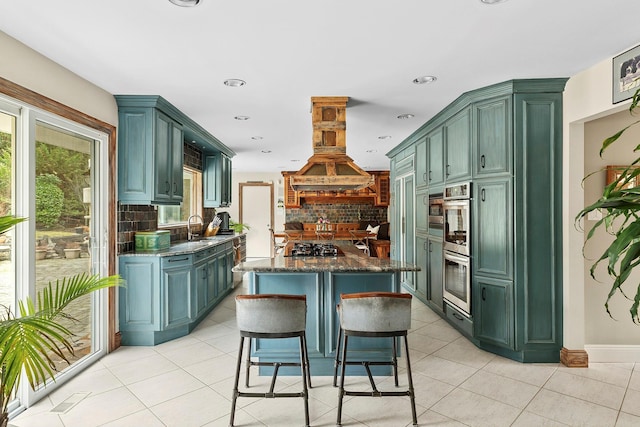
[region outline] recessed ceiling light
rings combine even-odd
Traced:
[[[261,152],[266,154],[271,153],[271,150],[261,150]]]
[[[423,84],[435,82],[438,79],[434,76],[430,76],[426,75],[428,76],[421,76],[414,79],[413,82],[415,84]]]
[[[241,121],[245,121],[250,119],[250,117],[248,116],[235,116],[234,119]]]
[[[191,7],[195,6],[199,4],[200,0],[169,0],[172,4],[183,7]]]
[[[264,138],[260,136],[254,136],[250,138],[253,140],[261,140]]]
[[[297,159],[292,159],[291,162],[298,162],[301,160]]]
[[[385,139],[389,139],[392,137],[389,135],[381,135],[383,136],[379,136],[378,139],[385,140]]]
[[[505,2],[508,0],[480,0],[482,3],[487,4],[495,4]]]
[[[403,119],[410,119],[414,117],[414,115],[412,114],[400,114],[402,115],[398,115],[397,118],[402,120]]]
[[[228,79],[224,81],[224,84],[230,87],[240,87],[246,85],[246,81],[239,79]]]
[[[374,149],[369,149],[371,150],[366,150],[366,153],[375,153],[378,151]]]

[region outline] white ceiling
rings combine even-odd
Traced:
[[[477,0],[202,0],[196,8],[176,7],[167,0],[30,0],[26,1],[0,1],[0,30],[113,94],[146,94],[163,96],[238,154],[233,160],[234,171],[263,171],[298,170],[312,153],[310,103],[311,96],[347,96],[347,153],[364,169],[389,169],[386,153],[465,91],[515,78],[568,77],[640,43],[640,0],[513,0],[489,6]],[[418,86],[411,81],[422,75],[435,75],[437,82]],[[241,78],[248,83],[240,88],[226,87],[224,79]],[[404,112],[416,115],[413,119],[399,121],[396,117]],[[251,117],[246,122],[233,119],[238,114]],[[390,140],[377,138],[389,134]]]

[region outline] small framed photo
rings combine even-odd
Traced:
[[[618,103],[631,98],[640,86],[640,45],[633,48],[613,58],[613,72],[612,76],[613,100],[613,104]]]

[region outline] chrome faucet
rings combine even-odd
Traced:
[[[188,217],[187,223],[188,239],[189,241],[193,240],[194,237],[199,236],[199,234],[195,234],[191,232],[191,219],[194,218],[199,218],[201,221],[202,225],[204,225],[204,221],[202,217],[197,214],[195,214]]]

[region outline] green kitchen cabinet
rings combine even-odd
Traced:
[[[444,272],[443,255],[443,242],[441,237],[416,234],[416,251],[415,264],[422,269],[415,273],[415,285],[412,294],[428,305],[431,308],[440,314],[444,314],[443,297],[443,276]]]
[[[444,158],[443,153],[444,145],[443,128],[438,127],[427,135],[428,147],[428,184],[432,193],[437,192],[442,192],[442,186],[444,183],[445,174],[444,173]]]
[[[483,177],[495,175],[507,175],[511,172],[512,160],[512,140],[511,136],[512,128],[512,107],[511,96],[503,96],[483,102],[478,102],[474,107],[474,122],[475,126],[474,133],[476,140],[474,154],[473,171],[475,177]]]
[[[470,108],[466,108],[457,113],[445,123],[446,159],[445,157],[445,182],[455,182],[471,178],[471,113]]]
[[[231,174],[231,160],[225,153],[220,152],[206,155],[205,154],[203,179],[204,183],[204,198],[203,203],[204,207],[228,207],[231,203],[231,187],[232,183]]]
[[[192,266],[193,263],[191,255],[176,255],[178,256],[164,257],[161,261],[161,285],[163,292],[163,301],[161,309],[162,319],[162,325],[165,330],[189,324],[196,314],[192,308]]]
[[[408,174],[396,177],[394,184],[394,190],[395,196],[393,214],[394,223],[398,225],[392,228],[394,236],[395,244],[391,253],[392,258],[403,262],[413,264],[415,260],[415,181],[413,172]],[[409,290],[415,290],[414,278],[415,272],[411,271],[403,271],[401,274],[402,284]]]
[[[230,237],[228,241],[195,250],[189,250],[173,255],[162,255],[151,253],[124,255],[119,256],[119,273],[128,285],[119,290],[119,322],[123,345],[154,345],[186,335],[194,329],[233,288],[233,244]]]
[[[421,138],[415,145],[415,168],[416,186],[416,190],[421,189],[428,187],[429,183],[429,169],[428,160],[428,138]]]
[[[491,179],[473,180],[473,202],[472,236],[471,240],[473,259],[472,269],[474,274],[488,275],[509,280],[513,278],[513,253],[514,249],[513,234],[513,198],[511,179]]]
[[[217,266],[215,263],[215,248],[197,252],[193,254],[194,264],[193,268],[194,274],[194,290],[192,291],[193,299],[193,306],[195,310],[195,317],[202,315],[207,309],[216,297],[216,274]]]
[[[396,159],[395,168],[400,164],[400,154],[415,148],[416,142],[426,138],[428,162],[437,161],[429,143],[439,132],[443,132],[443,163],[445,167],[444,185],[469,180],[472,185],[470,246],[472,295],[471,312],[468,316],[445,303],[443,317],[481,348],[521,362],[558,362],[562,343],[562,95],[566,78],[512,80],[464,93],[387,154],[392,159]],[[421,228],[424,220],[417,211],[416,220],[418,262],[435,272],[433,251],[424,258],[420,247],[430,235],[423,235]],[[416,285],[406,289],[421,294],[426,283],[427,301],[436,300],[437,307],[441,307],[437,290],[429,286],[438,278],[418,276]],[[401,215],[393,215],[392,229],[403,226]],[[424,192],[416,191],[415,205],[417,210]],[[399,178],[403,174],[392,169],[391,175]],[[434,187],[430,181],[428,188],[430,194]],[[430,240],[433,249],[438,242]]]
[[[515,349],[515,332],[514,328],[515,320],[513,288],[513,283],[509,281],[486,277],[478,275],[474,277],[472,285],[472,293],[474,297],[472,303],[474,307],[474,337],[482,342],[510,350]]]
[[[442,237],[434,236],[429,236],[427,243],[428,257],[429,261],[428,266],[427,299],[428,305],[433,309],[441,314],[444,312],[443,297],[443,284],[444,270],[443,247],[443,242]]]
[[[429,204],[429,190],[425,188],[421,189],[416,189],[415,194],[415,228],[416,232],[428,233]]]
[[[421,234],[416,234],[415,241],[416,248],[415,263],[421,270],[415,273],[415,285],[413,289],[407,289],[415,296],[426,303],[427,301],[427,290],[429,279],[429,250],[428,237]]]
[[[183,127],[181,123],[163,111],[164,102],[158,97],[143,97],[139,100],[128,96],[116,96],[119,108],[118,145],[118,195],[120,203],[133,204],[163,204],[174,205],[182,202],[183,192]]]

